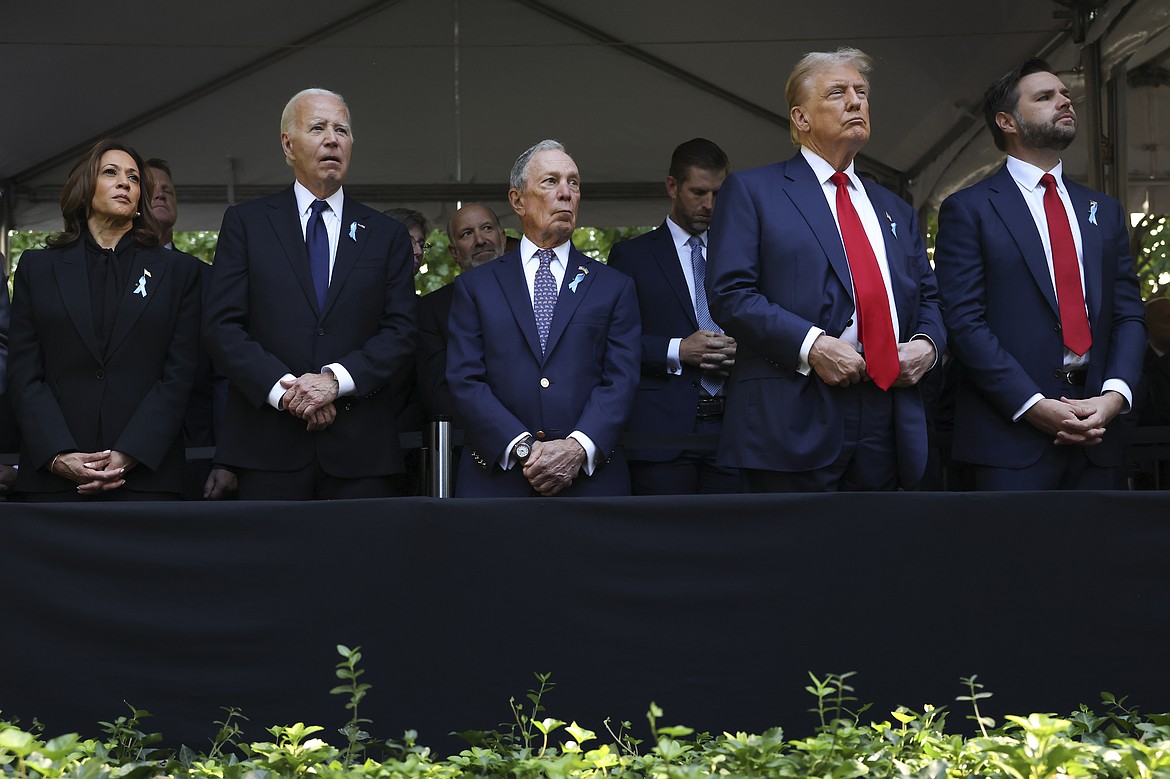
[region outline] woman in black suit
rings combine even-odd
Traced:
[[[15,489],[29,501],[178,499],[182,489],[184,456],[180,426],[199,357],[200,293],[197,259],[159,247],[161,230],[146,203],[152,190],[148,170],[137,153],[116,141],[104,140],[95,145],[74,167],[60,196],[64,230],[47,241],[48,249],[26,251],[20,258],[14,281],[8,381],[22,436],[20,466]]]

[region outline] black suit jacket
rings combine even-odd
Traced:
[[[340,479],[381,476],[404,470],[394,423],[408,385],[404,378],[414,349],[415,307],[409,234],[400,223],[347,197],[344,202],[341,229],[331,281],[323,310],[318,307],[292,187],[278,194],[229,208],[225,214],[214,261],[204,329],[208,349],[218,370],[229,378],[230,387],[217,447],[217,461],[233,467],[290,472],[317,460],[325,472]],[[282,376],[317,372],[333,361],[344,365],[357,385],[355,395],[337,398],[337,419],[324,431],[307,433],[304,422],[267,404],[268,393]]]
[[[136,249],[130,265],[130,282],[122,297],[107,349],[103,355],[94,332],[85,247],[81,241],[64,248],[25,251],[15,277],[9,362],[9,389],[22,433],[21,464],[16,488],[23,491],[54,492],[74,489],[74,484],[47,471],[54,456],[63,451],[121,450],[141,463],[126,474],[126,490],[181,492],[185,459],[180,428],[198,360],[200,307],[199,269],[193,257],[163,249]],[[145,278],[145,295],[133,292]]]
[[[670,230],[665,223],[653,231],[614,245],[608,259],[608,265],[632,277],[636,286],[642,325],[641,350],[641,376],[628,428],[632,432],[661,433],[689,433],[693,431],[700,390],[701,371],[693,366],[683,365],[681,375],[667,373],[666,354],[671,338],[686,338],[699,329],[693,303]],[[662,462],[678,457],[682,450],[629,450],[630,459]],[[703,280],[697,280],[704,295]]]
[[[454,295],[454,284],[449,284],[418,299],[418,332],[416,358],[417,379],[424,415],[427,420],[432,420],[441,415],[451,417],[454,412],[453,400],[446,378],[447,344],[449,339],[449,316]]]

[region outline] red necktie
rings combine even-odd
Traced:
[[[1056,181],[1051,174],[1045,173],[1040,182],[1045,188],[1043,200],[1050,240],[1054,277],[1064,345],[1075,354],[1083,356],[1091,346],[1092,340],[1087,317],[1078,258],[1066,210],[1056,188]]]
[[[830,180],[837,186],[836,197],[837,217],[847,256],[853,282],[859,340],[862,344],[868,376],[882,389],[887,391],[900,374],[900,365],[886,289],[874,252],[848,192],[848,176],[842,172],[835,172]]]

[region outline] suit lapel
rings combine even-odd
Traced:
[[[697,331],[698,325],[694,309],[694,304],[681,267],[678,253],[673,242],[673,236],[665,223],[651,234],[651,244],[653,257],[667,281],[669,287],[678,300],[680,307],[687,312],[688,319]],[[696,286],[702,285],[702,280],[695,279]]]
[[[1065,179],[1065,183],[1079,227],[1082,241],[1082,259],[1086,302],[1091,327],[1098,321],[1101,305],[1102,285],[1097,282],[1102,276],[1102,247],[1100,231],[1098,225],[1089,221],[1089,213],[1095,214],[1092,192],[1072,184]]]
[[[875,210],[884,244],[887,264],[899,321],[899,332],[904,336],[911,323],[910,317],[917,309],[916,302],[919,292],[914,275],[906,266],[906,253],[895,234],[896,229],[904,235],[910,225],[896,224],[893,213],[897,213],[888,199],[890,195],[880,187],[872,186],[863,178],[863,184],[871,204]]]
[[[518,249],[488,264],[493,269],[506,301],[531,351],[539,363],[542,359],[532,302],[523,270],[523,265]]]
[[[588,257],[570,245],[568,261],[560,288],[547,342],[544,357],[550,355],[591,285],[591,279],[595,270]],[[578,275],[582,276],[572,289],[570,286]]]
[[[281,246],[294,277],[298,280],[307,301],[314,311],[319,314],[315,291],[310,272],[307,250],[297,208],[296,198],[291,187],[276,195],[269,201],[269,220]]]
[[[991,204],[1000,217],[1018,247],[1026,265],[1054,313],[1060,315],[1043,244],[1030,210],[1016,182],[1005,165],[989,182]]]
[[[825,198],[823,189],[802,154],[798,153],[786,163],[784,170],[785,179],[784,186],[785,191],[795,207],[803,216],[823,250],[831,266],[852,300],[853,294],[851,276],[839,229]]]
[[[113,355],[131,331],[134,325],[147,306],[151,305],[158,296],[158,291],[163,288],[168,265],[165,261],[166,250],[136,252],[128,276],[130,288],[123,290],[107,350],[107,355]]]
[[[61,258],[54,268],[56,278],[63,302],[77,332],[95,359],[101,361],[103,356],[98,348],[93,320],[93,311],[90,295],[84,238],[62,250]]]
[[[328,314],[356,263],[367,240],[368,229],[361,225],[368,212],[363,208],[359,208],[357,202],[345,197],[341,225],[336,254],[329,284],[323,316]],[[353,224],[352,238],[350,228]]]

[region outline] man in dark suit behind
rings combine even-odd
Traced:
[[[281,144],[297,181],[282,193],[230,208],[225,214],[214,263],[205,324],[209,352],[231,384],[216,458],[237,471],[240,499],[291,499],[385,497],[394,493],[391,474],[402,472],[403,464],[394,425],[405,385],[402,379],[413,350],[415,308],[410,240],[406,229],[392,219],[345,196],[342,187],[348,168],[353,137],[348,108],[337,94],[313,88],[291,98],[281,118]]]
[[[717,145],[707,139],[696,138],[679,145],[673,152],[665,187],[672,205],[665,223],[653,231],[613,246],[607,264],[629,275],[635,281],[642,323],[641,376],[628,431],[641,433],[718,435],[722,428],[724,402],[723,383],[735,357],[736,340],[718,330],[710,316],[706,297],[705,276],[708,230],[717,195],[730,167],[727,156]],[[690,450],[675,447],[629,451],[632,494],[730,493],[739,490],[739,473],[716,465],[714,451]]]
[[[458,473],[456,497],[592,496],[629,494],[629,470],[617,444],[631,407],[638,376],[639,315],[632,280],[577,251],[571,243],[580,197],[580,177],[575,163],[558,142],[543,140],[518,157],[510,176],[509,202],[519,217],[524,234],[519,249],[457,277],[451,311],[447,377],[455,404],[456,420],[467,433]]]
[[[455,289],[452,282],[418,299],[418,340],[416,356],[417,377],[425,418],[432,421],[442,415],[449,418],[453,415],[453,404],[446,378],[447,345],[449,338],[448,320]],[[478,203],[466,203],[451,216],[447,228],[450,255],[464,272],[497,258],[503,254],[506,236],[500,226],[498,217],[492,210]]]
[[[750,491],[808,491],[911,488],[917,484],[925,468],[928,448],[925,413],[918,383],[946,346],[935,286],[914,210],[891,192],[858,176],[852,162],[869,138],[869,57],[854,48],[807,55],[799,62],[786,83],[792,138],[801,150],[789,161],[730,175],[723,185],[712,223],[707,290],[713,319],[738,341],[718,457],[719,464],[739,468]]]
[[[1113,488],[1126,447],[1113,422],[1132,405],[1146,343],[1139,290],[1129,253],[1125,213],[1117,201],[1064,178],[1060,154],[1076,136],[1076,117],[1066,86],[1043,60],[1029,60],[997,80],[985,94],[984,115],[998,148],[1009,154],[1005,166],[993,176],[946,199],[941,209],[934,257],[951,345],[960,367],[955,413],[953,458],[974,464],[976,489],[1019,490],[1075,488]]]

